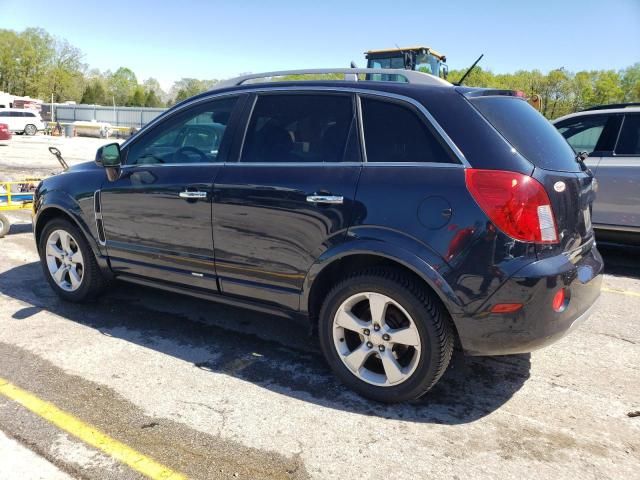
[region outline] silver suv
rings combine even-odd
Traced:
[[[562,117],[553,122],[576,152],[588,152],[586,164],[595,173],[599,187],[596,200],[593,206],[592,219],[594,227],[602,240],[626,243],[637,243],[640,239],[640,104],[626,104],[604,105]]]

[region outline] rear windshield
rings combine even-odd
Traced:
[[[580,172],[580,165],[576,162],[574,151],[557,129],[538,112],[525,101],[519,98],[506,96],[469,97],[470,101],[481,113],[503,136],[515,149],[537,167],[550,170],[573,172]]]

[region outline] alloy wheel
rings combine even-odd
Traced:
[[[49,236],[46,243],[45,252],[46,261],[49,272],[58,287],[68,292],[75,291],[81,286],[84,274],[84,260],[79,246],[77,242],[71,234],[64,230],[54,230]]]
[[[417,367],[421,353],[421,340],[415,321],[401,305],[389,296],[373,292],[362,292],[347,298],[336,311],[333,322],[333,339],[336,350],[345,366],[358,378],[370,384],[386,387],[399,385],[409,379]]]

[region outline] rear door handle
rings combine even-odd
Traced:
[[[179,192],[179,198],[190,199],[203,199],[207,198],[207,192],[199,191],[183,191]]]
[[[305,198],[308,203],[331,204],[343,204],[344,199],[343,196],[331,195],[309,195]]]

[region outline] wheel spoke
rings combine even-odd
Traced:
[[[82,255],[79,249],[74,253],[73,253],[70,259],[73,263],[82,265]]]
[[[54,257],[61,260],[64,252],[56,245],[52,243],[48,243],[46,247],[46,254]]]
[[[73,254],[73,253],[70,246],[70,236],[65,232],[60,231],[60,237],[61,244],[63,251],[70,255]]]
[[[75,265],[68,269],[69,275],[69,279],[70,277],[72,287],[75,288],[79,286],[81,282],[81,279],[76,269]]]
[[[380,357],[382,361],[383,367],[389,383],[393,384],[400,381],[405,377],[401,370],[401,367],[395,358],[393,353],[391,349],[388,349],[383,352],[380,352]]]
[[[58,269],[53,275],[54,278],[58,284],[62,284],[65,275],[68,270],[68,267],[64,265],[61,265]]]
[[[410,346],[420,346],[420,341],[419,334],[417,330],[413,324],[405,329],[392,330],[387,331],[391,337],[391,342],[393,343],[405,345]]]
[[[370,293],[368,296],[372,321],[382,326],[384,323],[387,306],[389,303],[389,299],[385,295],[381,295],[376,293]]]
[[[368,328],[368,323],[358,318],[351,312],[342,308],[336,313],[335,323],[341,327],[358,333],[361,333],[363,329]]]
[[[354,372],[358,372],[360,370],[367,359],[372,352],[372,350],[370,349],[363,343],[356,349],[344,357],[345,362]]]

